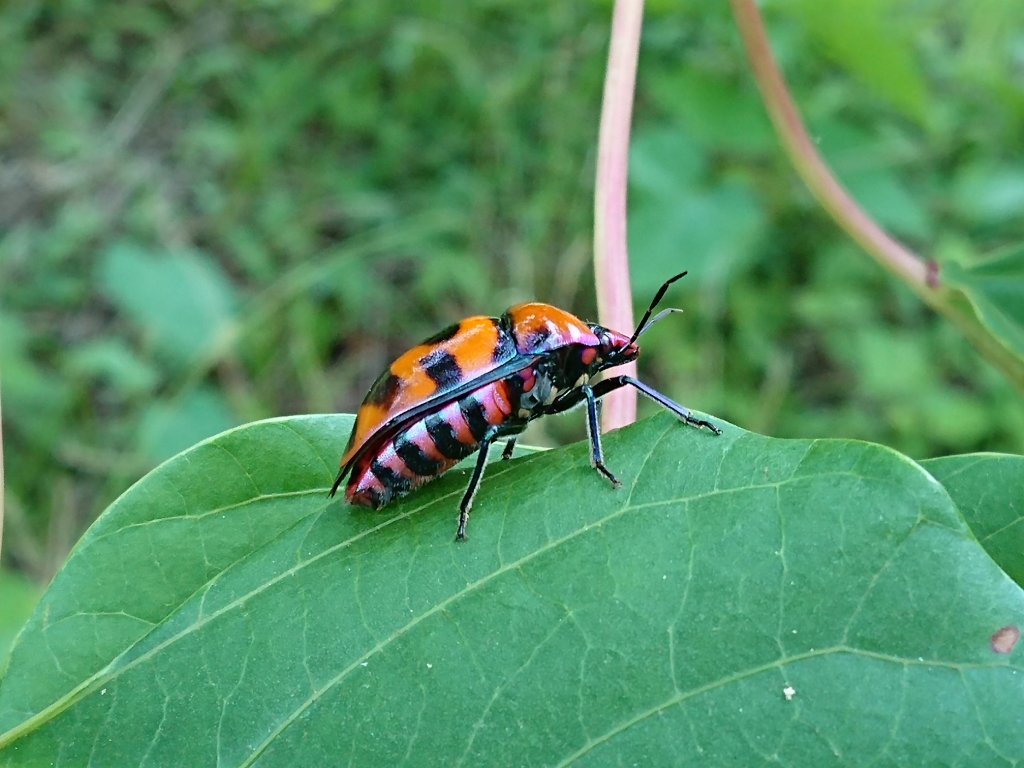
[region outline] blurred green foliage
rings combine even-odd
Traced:
[[[9,652],[17,635],[39,601],[41,594],[40,587],[24,576],[1,569],[0,574],[0,676],[5,671]]]
[[[201,438],[239,422],[280,414],[354,410],[372,379],[396,354],[456,318],[536,298],[594,317],[590,253],[593,167],[610,2],[394,2],[390,0],[115,3],[78,1],[8,3],[0,13],[0,341],[8,487],[4,559],[42,579],[53,573],[85,526],[148,468]],[[753,83],[726,3],[650,0],[644,35],[632,158],[630,232],[635,294],[641,304],[672,270],[692,271],[670,298],[687,310],[645,336],[643,375],[673,397],[753,430],[790,437],[854,437],[884,442],[917,457],[981,450],[1024,451],[1024,402],[954,331],[856,249],[809,197],[780,151]],[[925,255],[970,265],[983,255],[1024,240],[1024,5],[1014,0],[841,0],[779,0],[766,4],[773,44],[820,149],[861,204],[885,226]],[[543,443],[581,437],[578,417],[545,423],[530,439]]]

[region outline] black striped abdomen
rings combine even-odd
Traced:
[[[411,423],[374,453],[361,458],[354,467],[346,489],[346,499],[351,504],[378,509],[441,475],[477,450],[488,429],[509,424],[514,405],[510,390],[505,381],[498,381],[484,386],[456,402],[447,404],[436,412]],[[514,416],[511,421],[519,423]]]

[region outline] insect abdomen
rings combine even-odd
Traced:
[[[445,405],[437,411],[412,422],[375,452],[358,461],[354,467],[346,489],[346,500],[351,504],[378,509],[441,475],[478,449],[481,441],[489,428],[507,426],[519,419],[512,417],[514,402],[513,390],[505,379],[488,384],[456,401]]]

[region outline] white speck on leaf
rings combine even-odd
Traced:
[[[360,664],[362,667],[366,667],[368,666],[368,662],[364,662]]]
[[[432,669],[432,664],[428,663],[426,665],[428,669]]]
[[[791,686],[786,686],[783,691],[786,701],[791,701],[796,694],[796,690]]]

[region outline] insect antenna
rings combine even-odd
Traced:
[[[641,336],[655,324],[671,314],[678,313],[682,313],[683,309],[673,308],[666,308],[653,317],[634,334],[632,341],[636,341]]]
[[[670,278],[661,286],[634,332],[630,338],[626,346],[635,342],[646,330],[669,314],[680,311],[672,308],[664,310],[651,320],[651,315],[665,294],[668,288],[675,282],[688,274],[686,270]]]

